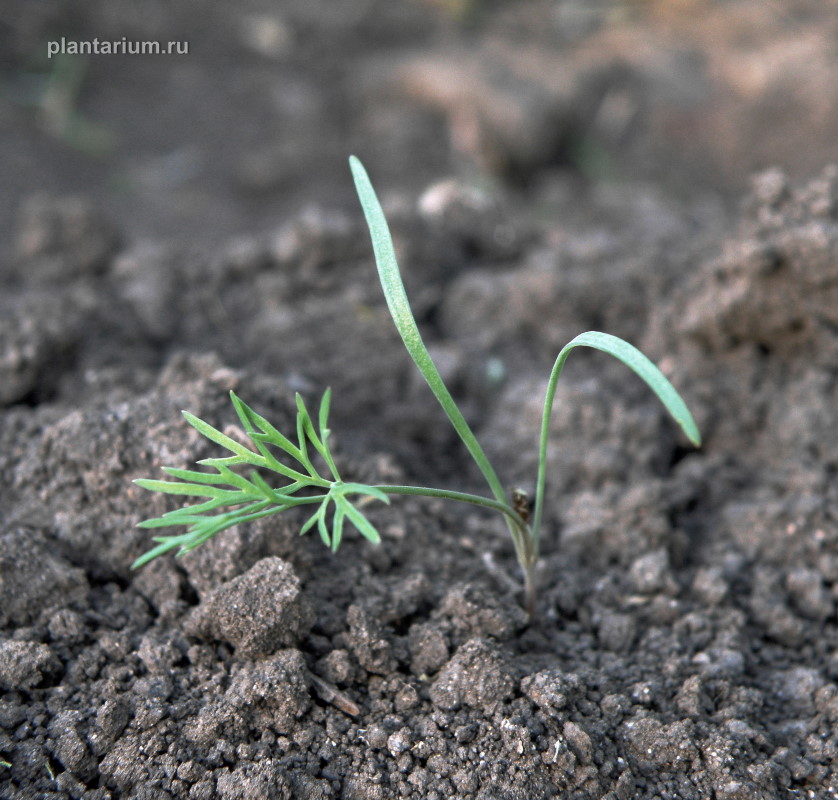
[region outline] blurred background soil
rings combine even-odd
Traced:
[[[815,1],[607,0],[511,3],[471,0],[320,2],[251,2],[235,6],[202,2],[5,2],[1,28],[4,173],[0,231],[8,242],[23,199],[36,190],[85,195],[117,220],[126,236],[212,245],[231,236],[270,231],[296,210],[317,202],[353,208],[354,198],[344,173],[347,153],[356,152],[376,175],[381,188],[419,189],[435,178],[456,174],[509,182],[531,199],[554,172],[578,174],[587,179],[644,179],[691,196],[709,192],[736,199],[755,170],[779,165],[794,178],[810,176],[833,157],[838,123],[835,4]],[[151,56],[47,57],[47,41],[66,39],[187,41],[189,55]]]

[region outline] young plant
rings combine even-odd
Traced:
[[[579,334],[560,351],[549,376],[540,431],[534,508],[531,516],[528,499],[517,489],[508,497],[500,480],[443,381],[422,340],[403,285],[389,229],[377,197],[362,163],[353,156],[349,162],[370,233],[379,276],[389,311],[406,348],[486,480],[491,496],[421,486],[401,485],[370,485],[342,481],[329,447],[328,413],[332,394],[328,389],[322,397],[315,424],[302,398],[297,394],[296,444],[231,392],[232,404],[253,447],[243,445],[186,411],[185,419],[204,436],[229,451],[232,455],[200,461],[210,472],[163,468],[175,481],[139,480],[134,482],[146,489],[203,500],[140,523],[141,528],[187,527],[185,534],[156,536],[157,546],[133,562],[136,568],[175,548],[181,556],[228,527],[296,507],[311,506],[315,509],[300,529],[301,535],[315,527],[325,544],[336,551],[347,521],[374,544],[381,540],[377,530],[360,509],[361,502],[370,498],[388,503],[391,495],[415,495],[461,501],[502,513],[524,575],[525,606],[532,618],[537,598],[533,572],[539,556],[539,540],[543,510],[550,417],[558,379],[567,357],[574,348],[584,346],[607,352],[628,366],[648,384],[694,445],[700,446],[700,435],[692,415],[672,385],[652,362],[632,345],[610,334],[592,331]],[[259,469],[286,481],[277,487],[267,483]],[[234,469],[238,467],[251,467],[247,477]]]

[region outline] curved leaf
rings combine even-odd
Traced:
[[[564,347],[559,356],[562,362],[558,367],[560,371],[563,364],[562,356],[577,346],[586,346],[608,353],[619,360],[631,369],[645,381],[682,429],[691,443],[697,447],[701,446],[701,437],[695,420],[681,397],[669,381],[651,360],[635,347],[617,336],[597,331],[589,331],[579,335]],[[548,405],[553,405],[551,396]]]
[[[635,347],[617,336],[597,331],[588,331],[577,336],[560,351],[550,376],[544,405],[539,450],[539,462],[536,495],[536,502],[532,530],[537,545],[542,514],[550,417],[558,379],[569,353],[576,347],[586,346],[608,353],[622,362],[640,376],[653,391],[682,429],[690,441],[697,447],[701,445],[701,437],[696,423],[685,403],[673,386],[653,362]]]

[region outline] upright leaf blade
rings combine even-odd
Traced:
[[[364,167],[356,157],[352,156],[349,161],[356,188],[370,232],[379,276],[390,314],[406,348],[483,474],[498,501],[506,501],[502,484],[443,381],[424,344],[409,303],[401,277],[389,228],[379,201]]]

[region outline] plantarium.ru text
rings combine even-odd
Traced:
[[[445,385],[422,340],[403,286],[389,229],[375,191],[361,162],[352,156],[350,166],[371,235],[379,276],[392,319],[409,353],[488,483],[492,497],[444,489],[405,485],[371,485],[342,481],[330,449],[327,424],[332,392],[325,391],[314,419],[301,397],[297,395],[296,443],[288,438],[231,392],[233,406],[253,447],[247,447],[185,411],[186,420],[204,436],[229,451],[232,455],[200,461],[209,471],[163,468],[174,481],[140,479],[135,482],[145,489],[202,500],[139,524],[145,528],[187,526],[185,534],[154,537],[158,545],[135,561],[136,568],[175,548],[181,556],[228,527],[297,507],[312,506],[314,510],[300,530],[302,534],[315,527],[326,545],[337,551],[347,520],[371,542],[379,543],[379,532],[359,508],[361,500],[372,498],[387,503],[392,495],[416,495],[455,500],[493,509],[503,515],[524,574],[525,605],[532,618],[536,607],[534,571],[539,554],[539,537],[543,510],[550,416],[559,375],[572,348],[584,346],[607,352],[624,363],[648,384],[694,445],[700,446],[700,434],[691,413],[672,385],[652,362],[632,345],[610,334],[593,331],[581,333],[560,350],[549,378],[542,417],[534,507],[531,516],[528,502],[516,491],[508,498],[501,481]],[[258,470],[273,474],[286,482],[275,487]],[[246,465],[253,468],[246,477],[234,468]]]

